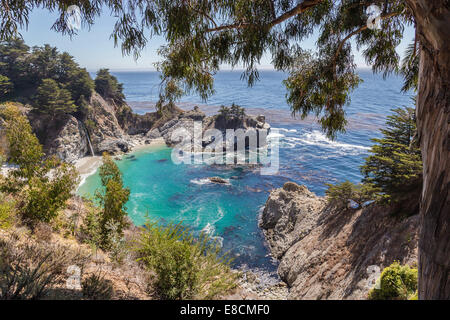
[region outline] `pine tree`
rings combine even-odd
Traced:
[[[36,97],[35,95],[34,108],[38,111],[47,114],[51,115],[52,119],[58,115],[71,113],[76,111],[77,107],[71,99],[71,95],[69,91],[65,89],[61,89],[56,81],[52,79],[44,79],[39,87],[38,86]]]
[[[387,117],[386,129],[381,130],[384,138],[378,139],[371,139],[376,143],[369,151],[373,154],[366,159],[365,164],[361,167],[361,171],[365,177],[363,182],[371,184],[380,189],[384,199],[388,201],[399,201],[407,194],[412,191],[421,187],[422,166],[421,153],[416,141],[414,138],[416,131],[416,125],[415,112],[413,108],[399,108],[392,110],[394,114]]]
[[[117,103],[123,103],[125,98],[123,92],[123,84],[119,83],[116,77],[110,74],[108,69],[100,69],[97,73],[95,80],[95,89],[103,98],[107,99],[111,99]]]

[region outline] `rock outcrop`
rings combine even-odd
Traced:
[[[254,130],[258,141],[261,130],[268,134],[271,126],[265,122],[264,116],[255,116],[245,115],[240,119],[226,119],[220,115],[206,116],[198,107],[194,107],[194,109],[190,111],[180,113],[178,116],[167,122],[159,128],[159,132],[164,139],[167,145],[173,146],[179,143],[189,135],[192,142],[194,138],[194,122],[201,123],[202,147],[204,148],[211,144],[215,141],[206,134],[208,130],[215,129],[221,133],[224,143],[224,148],[225,150],[226,130],[229,129],[237,130],[241,129],[245,132],[249,132],[249,130]],[[174,135],[175,131],[181,129],[185,129],[184,134]],[[235,149],[238,142],[234,141]],[[246,146],[248,146],[248,138],[246,141]]]
[[[24,112],[28,117],[35,133],[44,147],[46,154],[56,155],[61,159],[68,162],[73,162],[87,155],[100,155],[104,152],[115,154],[127,152],[135,145],[147,142],[160,137],[158,126],[178,115],[181,111],[175,107],[161,115],[155,112],[142,115],[134,114],[126,103],[119,106],[112,100],[107,101],[94,91],[90,100],[84,111],[73,115],[66,115],[53,119],[46,115],[37,113],[28,109]]]
[[[271,192],[260,220],[260,224],[272,253],[280,262],[278,272],[282,280],[286,282],[290,288],[289,299],[365,299],[369,290],[373,285],[369,280],[368,270],[381,270],[396,260],[404,264],[414,265],[417,261],[418,215],[403,219],[397,219],[391,216],[386,209],[373,205],[360,210],[348,210],[339,212],[328,206],[325,198],[316,196],[305,187],[292,183],[287,183],[282,187]]]

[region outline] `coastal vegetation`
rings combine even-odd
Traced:
[[[239,274],[231,270],[230,265],[231,261],[227,255],[222,253],[220,245],[204,233],[197,238],[193,236],[193,232],[180,224],[170,224],[166,226],[148,222],[141,230],[136,249],[140,260],[151,270],[156,273],[156,288],[161,298],[166,299],[210,299],[236,287],[236,282]]]
[[[4,119],[5,123],[6,136],[8,141],[8,161],[17,166],[10,169],[6,177],[2,179],[0,190],[14,195],[18,202],[17,207],[22,218],[30,223],[34,223],[38,221],[51,222],[57,215],[59,210],[64,208],[66,202],[71,196],[71,192],[77,184],[77,173],[73,165],[63,163],[54,157],[45,158],[42,147],[34,134],[26,117],[22,115],[15,105],[6,103],[0,106],[0,117]]]
[[[449,176],[449,127],[448,114],[450,95],[448,88],[450,72],[450,54],[447,29],[441,26],[450,24],[450,9],[446,0],[427,1],[423,0],[391,0],[375,2],[381,7],[379,16],[368,19],[367,10],[373,4],[373,0],[355,1],[331,1],[327,0],[293,1],[162,1],[154,2],[131,0],[125,3],[117,0],[105,0],[98,2],[84,2],[80,12],[83,23],[91,26],[102,12],[112,12],[117,21],[111,34],[116,45],[120,44],[124,53],[138,57],[152,36],[164,36],[168,43],[159,51],[164,60],[156,66],[162,73],[162,97],[171,102],[180,95],[180,90],[197,93],[204,99],[214,93],[214,75],[222,64],[244,67],[243,77],[251,86],[258,78],[258,64],[265,53],[270,53],[275,69],[290,73],[285,82],[288,92],[287,100],[295,114],[305,117],[311,113],[316,115],[323,130],[331,138],[344,131],[347,124],[345,106],[350,100],[350,94],[361,82],[356,70],[351,39],[375,72],[385,75],[399,72],[405,77],[405,87],[417,90],[416,122],[423,162],[423,178],[420,209],[421,219],[419,278],[421,299],[448,299],[450,259],[448,252],[450,214],[448,197]],[[0,16],[0,41],[17,37],[17,30],[28,25],[30,14],[36,6],[61,15],[52,27],[55,31],[71,35],[75,33],[65,22],[65,11],[72,2],[64,0],[54,1],[34,1],[1,2],[5,13]],[[367,181],[385,189],[380,195],[388,194],[390,201],[398,197],[376,174],[379,168],[393,165],[382,160],[383,154],[376,151],[367,168]],[[396,49],[403,37],[406,25],[415,28],[412,50],[408,50],[409,57],[402,66]],[[416,159],[413,154],[396,158],[408,183],[415,183]],[[0,89],[14,96],[16,88],[11,74],[1,72]],[[301,41],[317,34],[317,50],[313,52],[301,48]],[[412,162],[413,172],[406,172],[402,163]],[[389,141],[380,145],[389,149],[393,143]],[[30,94],[35,95],[31,86]]]
[[[417,300],[418,278],[418,270],[407,265],[402,265],[396,261],[383,270],[379,278],[375,287],[369,293],[368,298],[372,300]]]
[[[129,223],[125,206],[131,191],[123,185],[122,174],[108,153],[103,155],[103,163],[99,170],[103,186],[96,192],[94,201],[80,199],[72,195],[78,183],[78,174],[74,167],[51,156],[46,157],[37,138],[33,133],[27,118],[20,112],[20,106],[14,103],[0,104],[0,121],[6,137],[6,142],[1,151],[2,157],[10,164],[5,176],[0,175],[0,299],[80,298],[91,299],[110,299],[114,294],[115,288],[110,279],[95,270],[82,275],[79,294],[71,291],[58,293],[57,289],[65,284],[67,266],[75,265],[82,271],[86,264],[94,262],[100,251],[106,253],[110,261],[128,272],[137,268],[139,273],[157,275],[147,278],[148,295],[155,289],[159,296],[169,299],[205,299],[227,294],[236,287],[239,274],[230,269],[230,260],[220,253],[220,248],[206,235],[196,237],[181,226],[150,224],[138,230]],[[78,200],[81,210],[70,209],[67,204]],[[124,232],[131,229],[135,230],[127,237]],[[50,241],[56,237],[59,242]],[[82,243],[89,245],[87,250]]]
[[[358,209],[368,202],[389,205],[394,208],[394,215],[409,215],[418,213],[419,196],[422,185],[422,167],[421,152],[416,139],[416,126],[414,109],[409,107],[392,109],[393,114],[387,117],[385,128],[380,130],[384,137],[377,139],[372,139],[375,143],[370,150],[371,155],[366,158],[365,162],[361,167],[361,173],[365,176],[361,184],[354,184],[348,181],[333,185],[327,184],[328,188],[326,194],[330,203],[341,209],[348,207],[350,203],[354,203]]]
[[[59,53],[56,48],[49,45],[31,48],[25,44],[23,40],[16,38],[0,41],[0,74],[3,80],[2,88],[8,87],[7,93],[0,96],[0,101],[16,101],[30,104],[38,112],[54,116],[69,113],[73,113],[83,106],[86,100],[90,99],[94,87],[94,83],[85,69],[80,67],[68,53]]]

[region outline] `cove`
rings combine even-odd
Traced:
[[[268,177],[260,176],[258,169],[234,168],[219,166],[174,164],[171,159],[171,149],[165,146],[158,146],[144,149],[126,155],[116,162],[123,175],[124,185],[130,188],[130,199],[126,206],[129,216],[136,225],[143,225],[146,221],[147,217],[154,221],[182,223],[197,232],[205,231],[222,243],[223,251],[229,251],[234,258],[233,265],[272,272],[276,271],[276,264],[270,259],[268,250],[265,246],[262,233],[258,226],[258,217],[268,196],[268,192],[273,186]],[[87,197],[92,197],[96,189],[100,187],[100,180],[98,172],[88,177],[78,190],[78,194]],[[228,184],[216,184],[211,182],[206,178],[216,176],[227,180]],[[270,180],[277,179],[273,176]]]

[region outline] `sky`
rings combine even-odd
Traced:
[[[108,68],[112,71],[143,71],[154,70],[154,63],[161,60],[156,51],[160,46],[165,44],[164,38],[160,37],[153,38],[148,42],[147,46],[143,51],[140,58],[136,61],[132,56],[123,56],[120,47],[114,47],[114,43],[110,36],[115,22],[115,18],[104,12],[101,17],[97,17],[95,23],[90,29],[82,28],[71,40],[69,36],[64,36],[52,30],[51,27],[57,19],[57,14],[39,9],[35,9],[31,14],[28,28],[20,31],[27,45],[32,46],[40,46],[47,44],[56,47],[62,52],[66,51],[72,55],[79,64],[79,65],[88,69],[88,71],[95,71],[101,68]],[[404,39],[397,49],[401,57],[407,46],[414,37],[414,33],[412,28],[406,28],[404,36]],[[355,61],[358,67],[363,68],[368,67],[360,53],[357,51],[353,43]],[[260,69],[272,69],[271,63],[269,55],[264,55],[260,63]],[[315,49],[315,40],[313,36],[312,38],[302,42],[302,47],[306,49]],[[222,69],[229,70],[231,66],[223,65]]]

